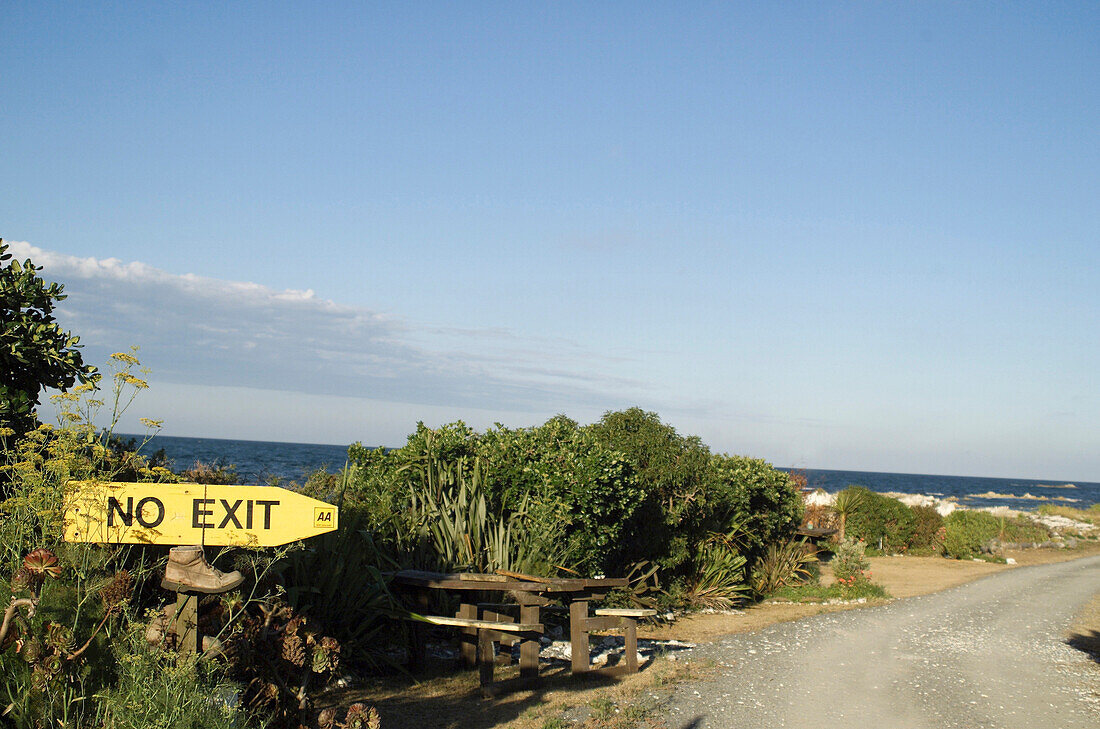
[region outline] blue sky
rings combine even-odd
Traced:
[[[1100,481],[1100,264],[1099,5],[1088,3],[668,3],[117,4],[5,3],[0,13],[5,62],[0,70],[0,232],[68,286],[61,318],[83,337],[91,362],[137,343],[154,385],[134,414],[165,419],[167,434],[398,445],[417,420],[532,425],[559,411],[588,422],[607,410],[639,404],[720,450],[762,456],[782,465]]]

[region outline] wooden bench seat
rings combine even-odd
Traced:
[[[519,633],[524,632],[543,633],[543,626],[539,624],[529,624],[457,617],[439,616],[421,616],[423,621],[434,625],[458,627]]]
[[[598,616],[610,616],[634,618],[654,617],[658,612],[654,609],[629,609],[607,608],[603,608],[594,610],[594,614]]]
[[[639,667],[637,649],[637,619],[655,616],[658,612],[653,609],[611,608],[594,609],[594,617],[587,617],[587,603],[574,603],[571,607],[571,660],[573,673],[580,673],[592,671],[589,654],[589,632],[593,630],[603,630],[622,629],[624,633],[624,655],[621,665],[596,670],[602,673],[614,675],[637,672]]]

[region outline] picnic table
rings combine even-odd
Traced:
[[[417,570],[403,570],[392,574],[393,585],[412,594],[420,619],[416,622],[459,627],[463,634],[461,658],[468,665],[480,665],[483,692],[489,693],[492,683],[493,652],[492,642],[512,639],[520,642],[520,681],[538,679],[539,639],[544,630],[541,609],[556,603],[568,608],[570,619],[571,661],[573,673],[590,671],[588,643],[589,631],[624,627],[627,633],[627,658],[620,671],[637,670],[636,649],[636,618],[654,614],[653,610],[597,610],[594,617],[589,616],[589,602],[604,598],[611,589],[627,585],[627,578],[546,578],[505,571],[493,573],[440,573]],[[454,617],[427,615],[431,590],[458,593],[462,602]],[[514,621],[502,612],[504,605],[475,602],[477,593],[497,592],[509,595],[519,607],[518,621]],[[423,633],[414,622],[411,662],[416,666],[423,655]]]

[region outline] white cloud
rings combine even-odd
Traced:
[[[57,306],[58,321],[82,337],[86,362],[102,363],[110,352],[138,345],[156,380],[181,384],[265,389],[321,395],[337,395],[445,407],[458,406],[517,412],[547,412],[620,406],[627,393],[644,393],[645,386],[614,374],[619,364],[568,342],[542,340],[499,329],[443,329],[320,298],[311,290],[277,290],[258,284],[167,272],[140,262],[77,257],[41,249],[24,242],[12,242],[11,253],[43,267],[43,277],[63,283],[68,298]]]

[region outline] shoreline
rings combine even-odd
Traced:
[[[876,493],[897,500],[909,507],[922,506],[934,508],[941,516],[946,517],[957,510],[984,511],[997,517],[1014,518],[1028,518],[1056,533],[1068,530],[1080,535],[1100,536],[1100,527],[1088,522],[1081,521],[1058,515],[1041,514],[1036,510],[1018,509],[1003,505],[980,506],[967,503],[961,503],[959,497],[885,491]],[[836,494],[817,489],[805,495],[805,503],[809,506],[830,506],[835,502]],[[996,498],[1012,498],[1032,502],[1037,507],[1049,501],[1055,501],[1051,506],[1069,506],[1067,500],[1061,497],[1048,499],[1027,494],[1021,496],[996,494]],[[986,495],[978,495],[972,498],[986,497]],[[1081,505],[1087,508],[1091,505]]]

